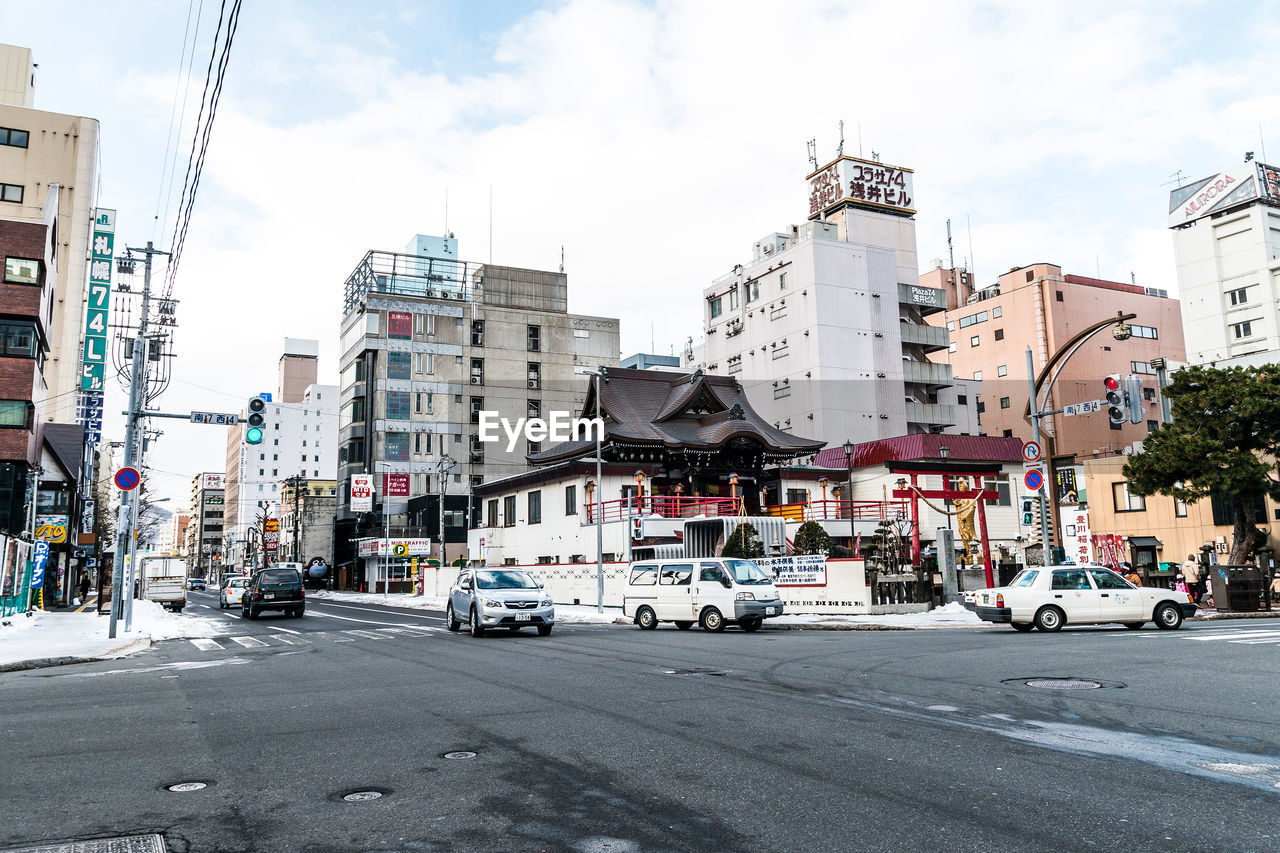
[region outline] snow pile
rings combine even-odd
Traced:
[[[624,617],[621,607],[605,607],[602,613],[598,613],[595,606],[581,605],[562,605],[556,604],[555,609],[556,622],[560,624],[613,624],[619,620],[630,625],[631,620]]]
[[[146,634],[156,641],[179,638],[204,638],[227,635],[228,631],[227,622],[214,618],[169,612],[156,602],[145,600],[134,600],[130,635]]]
[[[0,644],[33,628],[42,621],[43,611],[33,611],[31,616],[22,613],[18,613],[4,618],[0,623]]]
[[[973,612],[957,602],[953,602],[928,612],[899,614],[865,615],[786,614],[766,621],[766,625],[799,627],[810,626],[874,626],[890,628],[927,628],[963,626],[976,627],[986,624]]]

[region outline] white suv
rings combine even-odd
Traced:
[[[518,569],[476,568],[463,570],[450,590],[446,614],[447,627],[451,631],[458,631],[465,619],[473,637],[481,637],[488,628],[507,628],[514,633],[527,626],[535,626],[540,636],[551,635],[555,620],[553,600],[527,572]]]

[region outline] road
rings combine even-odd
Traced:
[[[0,794],[6,804],[0,848],[48,840],[162,831],[171,851],[209,851],[738,850],[1279,850],[1280,839],[1280,620],[1188,624],[1181,632],[1095,628],[1025,635],[994,627],[904,631],[868,631],[646,632],[627,626],[559,626],[549,639],[528,632],[477,639],[444,631],[440,614],[312,600],[304,619],[226,617],[228,635],[211,644],[175,639],[126,660],[1,675]],[[1088,680],[1097,688],[1047,689],[1026,685],[1040,679]],[[205,782],[203,790],[176,794],[165,787],[184,781]],[[341,796],[364,790],[383,796],[347,803]]]

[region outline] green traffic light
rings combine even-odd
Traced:
[[[246,443],[253,445],[260,444],[263,439],[263,432],[261,428],[257,427],[250,427],[246,432]]]

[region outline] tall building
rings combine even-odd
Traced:
[[[81,371],[81,349],[93,214],[100,170],[99,123],[96,119],[35,110],[35,66],[29,49],[0,44],[0,219],[49,226],[50,257],[44,267],[54,296],[44,321],[48,356],[42,368],[47,403],[40,415],[45,422],[75,423]],[[41,260],[45,256],[26,251],[20,260]],[[6,282],[12,273],[6,268]]]
[[[250,537],[248,530],[261,518],[280,518],[281,482],[293,477],[326,482],[335,479],[338,418],[338,386],[318,384],[317,340],[287,338],[277,369],[278,385],[267,404],[264,440],[260,445],[249,445],[245,439],[247,424],[243,422],[228,428],[226,450],[226,502],[225,550],[231,563],[242,566],[247,560]]]
[[[506,442],[482,442],[480,427],[482,411],[504,419],[543,418],[556,411],[577,412],[585,388],[577,373],[603,365],[616,368],[619,357],[619,320],[613,318],[568,313],[568,278],[564,273],[460,261],[455,238],[416,235],[403,252],[369,251],[346,280],[341,346],[341,412],[338,467],[338,514],[335,561],[339,569],[356,559],[349,540],[381,530],[385,524],[409,526],[408,499],[444,490],[457,496],[488,480],[525,471],[525,455],[541,451],[540,443],[520,436],[508,452]],[[350,505],[352,475],[374,474],[376,517],[357,518]]]
[[[738,265],[704,290],[706,370],[739,378],[757,411],[777,428],[839,444],[849,439],[856,443],[914,433],[977,433],[976,401],[964,385],[957,386],[947,365],[930,362],[928,354],[945,350],[950,342],[945,329],[926,323],[925,318],[946,308],[944,291],[918,283],[912,170],[843,156],[807,176],[810,195],[809,221],[757,240],[749,263]]]
[[[1172,232],[1188,359],[1193,364],[1253,366],[1280,361],[1280,169],[1250,160],[1242,165],[1189,183],[1170,192],[1169,223]]]
[[[953,338],[948,348],[932,354],[939,367],[948,367],[956,376],[981,381],[983,434],[1031,439],[1031,428],[1025,414],[1029,398],[1025,351],[1030,345],[1037,372],[1082,329],[1123,312],[1138,315],[1130,322],[1132,337],[1120,342],[1105,330],[1092,338],[1065,363],[1054,387],[1050,409],[1105,397],[1104,377],[1116,373],[1141,377],[1146,416],[1141,424],[1111,425],[1105,406],[1096,412],[1076,416],[1055,415],[1042,421],[1042,430],[1053,439],[1057,455],[1091,456],[1123,447],[1142,438],[1160,422],[1156,371],[1149,363],[1154,359],[1185,360],[1180,305],[1163,290],[1063,273],[1057,265],[1042,263],[1014,268],[1000,276],[996,284],[974,291],[970,279],[939,267],[919,277],[924,289],[943,288],[952,308],[929,319]]]
[[[225,475],[219,472],[197,474],[193,479],[190,502],[190,520],[186,528],[187,561],[193,577],[213,577],[227,564],[223,546],[225,511]]]

